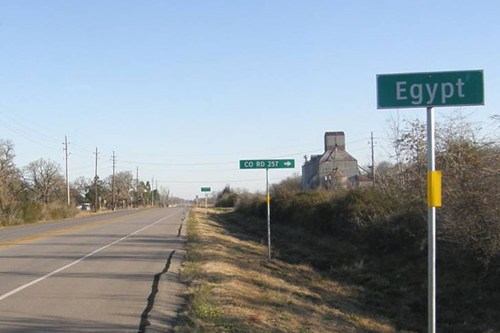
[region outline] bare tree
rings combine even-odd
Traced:
[[[496,185],[500,183],[500,147],[497,143],[478,138],[481,131],[480,127],[471,123],[460,113],[455,113],[446,124],[439,129],[437,160],[444,173],[443,184],[443,199],[445,203],[440,213],[443,220],[441,238],[447,241],[455,243],[477,255],[483,262],[487,263],[495,256],[500,255],[500,191]]]
[[[426,169],[426,129],[425,124],[418,120],[411,121],[405,120],[400,121],[399,118],[393,121],[390,135],[393,146],[396,163],[390,166],[386,165],[392,172],[381,173],[377,183],[384,190],[393,194],[404,195],[404,199],[411,201],[420,200],[425,197]]]
[[[461,112],[455,112],[448,118],[447,123],[436,125],[436,168],[443,171],[443,207],[438,210],[438,239],[453,244],[474,255],[484,263],[488,263],[492,258],[500,257],[500,191],[496,185],[500,183],[500,143],[481,138],[481,128],[467,121]],[[426,196],[426,166],[425,125],[418,121],[405,121],[406,127],[397,129],[394,143],[400,165],[387,165],[386,171],[379,168],[379,188],[396,196],[407,203],[418,202],[423,206]]]
[[[14,147],[11,141],[7,140],[0,139],[0,177],[4,175],[9,172],[15,168],[13,158],[14,160],[15,155],[14,151]]]
[[[89,191],[93,190],[93,182],[90,178],[86,178],[83,176],[81,176],[77,178],[72,182],[71,187],[72,198],[71,202],[80,203],[84,202],[85,201],[85,197]]]
[[[93,184],[91,179],[85,178],[84,176],[80,176],[73,181],[72,186],[73,188],[83,195],[85,195],[85,194],[89,188]]]
[[[115,174],[115,198],[118,204],[125,202],[126,204],[130,203],[133,193],[134,185],[134,178],[132,172],[128,171],[122,171]],[[108,178],[106,183],[111,184],[111,176]],[[112,198],[108,198],[110,203]]]
[[[169,189],[165,187],[161,187],[159,193],[159,199],[162,203],[163,204],[167,206],[170,204],[170,191]]]
[[[30,163],[23,169],[24,179],[28,187],[34,195],[35,199],[46,204],[53,202],[61,201],[65,199],[65,179],[61,172],[59,165],[54,162],[49,160],[40,159]]]
[[[19,172],[14,163],[14,159],[15,155],[14,150],[14,146],[11,141],[0,139],[0,211],[1,215],[6,215],[8,217],[15,213],[15,207],[18,203],[21,190],[21,178]]]

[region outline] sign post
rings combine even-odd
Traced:
[[[428,332],[432,333],[436,332],[436,239],[435,235],[436,227],[436,206],[428,204]],[[434,117],[434,111],[432,107],[427,107],[427,151],[428,175],[435,171],[435,146],[434,142],[435,138]],[[428,192],[428,202],[432,194]],[[435,184],[432,185],[428,184],[428,188],[437,185]]]
[[[270,169],[266,168],[266,195],[267,215],[267,228],[268,248],[268,260],[271,260],[271,238],[270,217],[270,202],[269,181],[269,170]]]
[[[435,124],[433,107],[484,105],[484,86],[482,69],[473,71],[442,72],[377,75],[377,109],[425,107],[427,112],[427,149],[428,179],[427,184],[428,222],[428,333],[436,333],[436,207],[441,207],[441,172],[435,170]]]
[[[271,223],[270,214],[270,203],[269,180],[269,169],[295,168],[295,159],[274,159],[272,160],[264,159],[259,160],[240,160],[240,169],[266,169],[266,194],[267,216],[267,227],[268,249],[268,260],[271,260],[271,232],[270,221]]]
[[[205,205],[206,215],[208,215],[208,208],[207,201],[208,193],[211,192],[211,188],[209,187],[201,187],[201,192],[204,192],[205,194]]]

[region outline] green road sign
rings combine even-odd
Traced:
[[[279,159],[277,160],[240,160],[240,169],[267,169],[288,168],[295,168],[295,160],[291,159]]]
[[[201,187],[201,192],[211,192],[211,188],[209,187]]]
[[[377,109],[402,108],[452,106],[484,105],[484,93],[483,70],[474,70],[472,71],[443,72],[392,74],[377,75]]]

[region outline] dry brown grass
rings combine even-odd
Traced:
[[[308,266],[289,264],[276,259],[268,262],[266,246],[234,224],[228,229],[226,223],[231,223],[223,218],[220,210],[211,209],[207,218],[204,210],[193,209],[190,215],[188,260],[184,267],[183,275],[189,284],[188,293],[189,302],[184,319],[176,328],[176,332],[358,332],[396,332],[395,328],[384,319],[367,313],[358,301],[362,289],[325,278]]]

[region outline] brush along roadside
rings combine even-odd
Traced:
[[[188,254],[181,273],[182,278],[188,286],[187,293],[188,303],[175,328],[175,332],[349,332],[393,332],[397,331],[385,319],[366,312],[358,301],[363,290],[354,286],[348,285],[323,277],[308,266],[286,263],[276,259],[267,261],[267,250],[263,241],[245,228],[243,224],[253,223],[247,218],[235,219],[235,215],[227,210],[219,209],[210,209],[207,216],[204,209],[192,209],[188,221]]]

